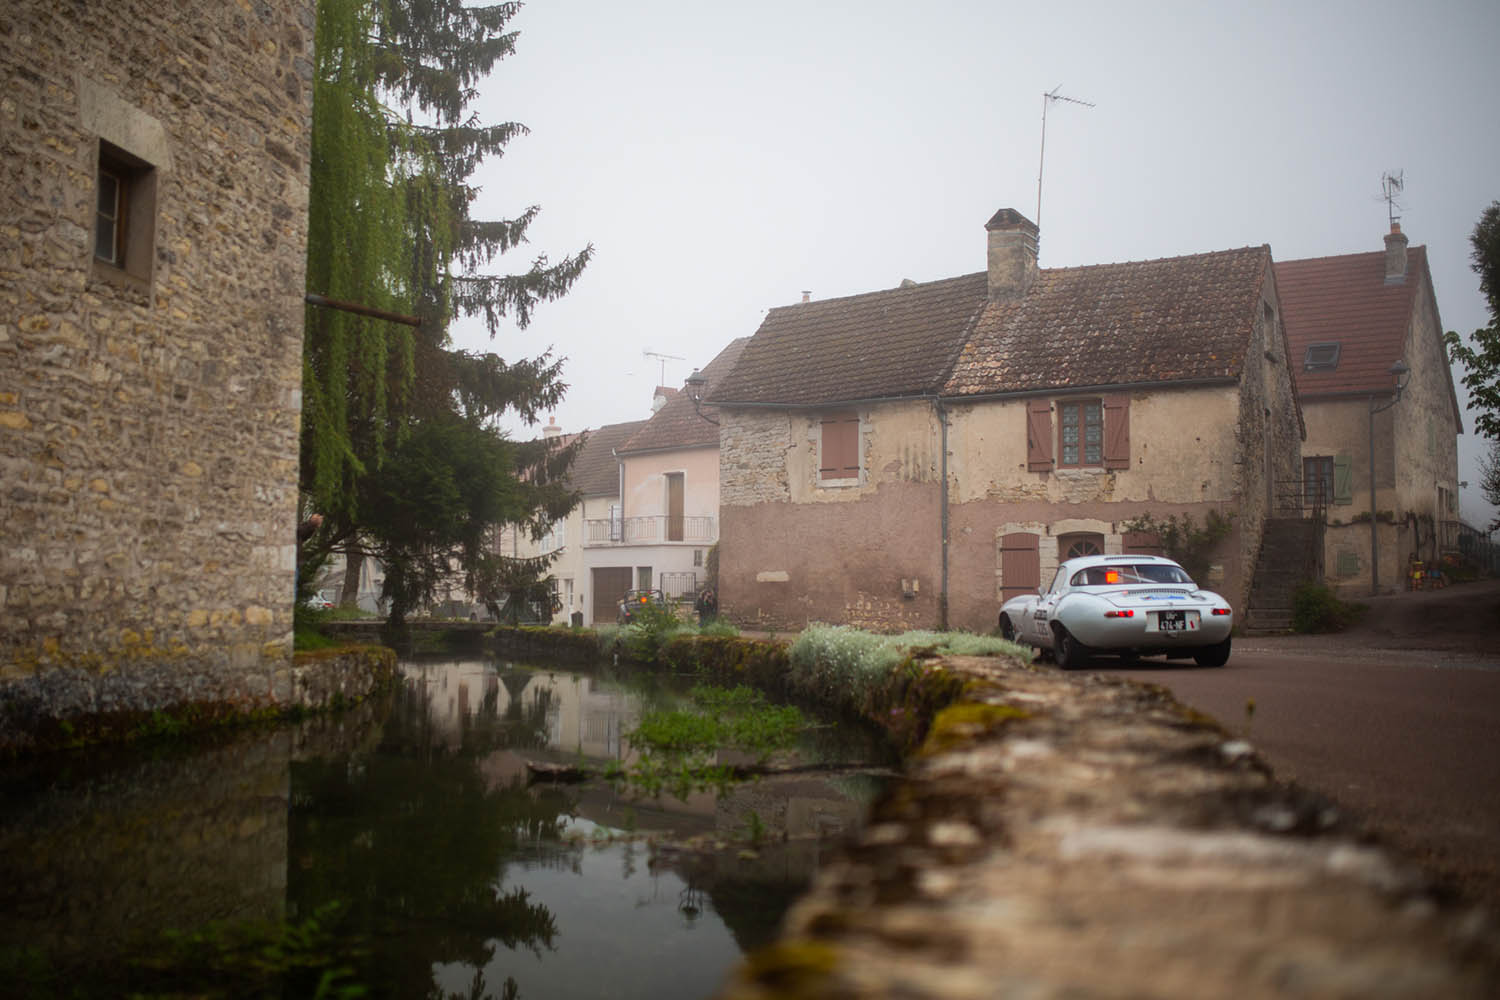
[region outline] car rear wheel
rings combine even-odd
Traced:
[[[1227,637],[1221,642],[1198,650],[1193,653],[1193,657],[1198,666],[1213,667],[1222,667],[1229,659],[1231,648],[1231,639]]]
[[[999,617],[998,624],[999,631],[1002,637],[1007,640],[1013,641],[1015,637],[1015,630],[1007,614],[1002,613]]]
[[[1074,637],[1064,628],[1059,626],[1055,634],[1054,651],[1056,661],[1062,669],[1069,670],[1080,668],[1087,662],[1090,654],[1089,648]]]

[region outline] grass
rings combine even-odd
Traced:
[[[737,780],[733,768],[715,763],[720,750],[737,750],[754,755],[758,765],[766,762],[775,752],[792,748],[808,722],[796,707],[770,705],[762,692],[746,686],[727,688],[699,685],[690,690],[688,704],[679,709],[648,712],[626,738],[641,755],[628,767],[617,767],[608,776],[650,796],[669,791],[684,801],[693,791],[714,790],[722,794]]]

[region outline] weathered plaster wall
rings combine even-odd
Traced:
[[[1114,471],[1099,469],[1061,469],[1045,473],[1027,472],[1026,399],[950,405],[950,499],[957,504],[975,502],[1076,504],[1101,502],[1162,503],[1197,503],[1230,497],[1236,487],[1235,439],[1238,393],[1232,385],[1185,390],[1156,390],[1130,393],[1130,433],[1132,468]]]
[[[1236,437],[1237,475],[1233,496],[1237,535],[1237,564],[1243,569],[1239,577],[1225,586],[1236,606],[1244,609],[1264,532],[1264,520],[1288,506],[1289,494],[1295,494],[1301,479],[1302,431],[1288,357],[1288,346],[1275,286],[1274,273],[1268,263],[1264,278],[1262,294],[1242,369]]]
[[[313,30],[312,0],[189,6],[126,0],[110,4],[60,4],[23,0],[0,11],[0,442],[4,516],[0,523],[0,746],[12,741],[16,705],[66,714],[154,708],[171,702],[273,694],[288,665],[292,606]],[[101,138],[155,165],[154,253],[139,280],[103,269],[93,260],[97,165]]]
[[[1450,396],[1450,369],[1442,338],[1443,334],[1429,283],[1424,280],[1416,300],[1403,357],[1412,372],[1400,401],[1392,410],[1394,440],[1392,473],[1396,482],[1397,505],[1403,515],[1408,513],[1434,521],[1457,517],[1455,510],[1439,509],[1438,488],[1443,487],[1448,496],[1457,497],[1457,435],[1460,431]],[[1422,552],[1424,559],[1435,553]]]
[[[735,621],[770,628],[800,628],[810,620],[854,624],[880,631],[933,627],[938,622],[939,524],[937,426],[928,403],[905,403],[876,406],[861,413],[862,473],[859,484],[839,487],[818,486],[818,418],[812,413],[721,411],[720,606]]]

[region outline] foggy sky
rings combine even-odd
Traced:
[[[642,352],[666,353],[665,384],[677,386],[734,338],[753,334],[768,307],[875,290],[983,270],[986,220],[1004,206],[1036,219],[1042,94],[1055,88],[1096,107],[1055,103],[1048,109],[1040,258],[1043,268],[1114,262],[1269,244],[1276,260],[1381,250],[1388,227],[1381,173],[1402,170],[1407,184],[1396,213],[1412,245],[1426,245],[1443,326],[1468,333],[1487,321],[1467,240],[1482,210],[1500,195],[1500,3],[1255,3],[1008,5],[1000,2],[715,4],[692,0],[532,0],[513,21],[519,48],[483,85],[482,118],[521,121],[533,130],[481,170],[480,217],[503,217],[540,204],[529,244],[505,258],[506,270],[522,271],[537,252],[556,259],[592,243],[598,255],[568,297],[540,308],[528,330],[505,329],[491,342],[475,324],[456,328],[457,344],[516,358],[549,349],[564,357],[568,396],[555,412],[565,431],[646,417],[663,365]],[[1462,517],[1481,528],[1492,513],[1478,492],[1477,456],[1487,449],[1467,410],[1459,443]],[[514,422],[514,436],[537,433]]]

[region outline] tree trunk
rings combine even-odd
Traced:
[[[345,554],[346,561],[343,584],[339,601],[340,607],[351,608],[357,607],[357,601],[363,564],[365,557],[357,543],[351,542],[346,549]]]

